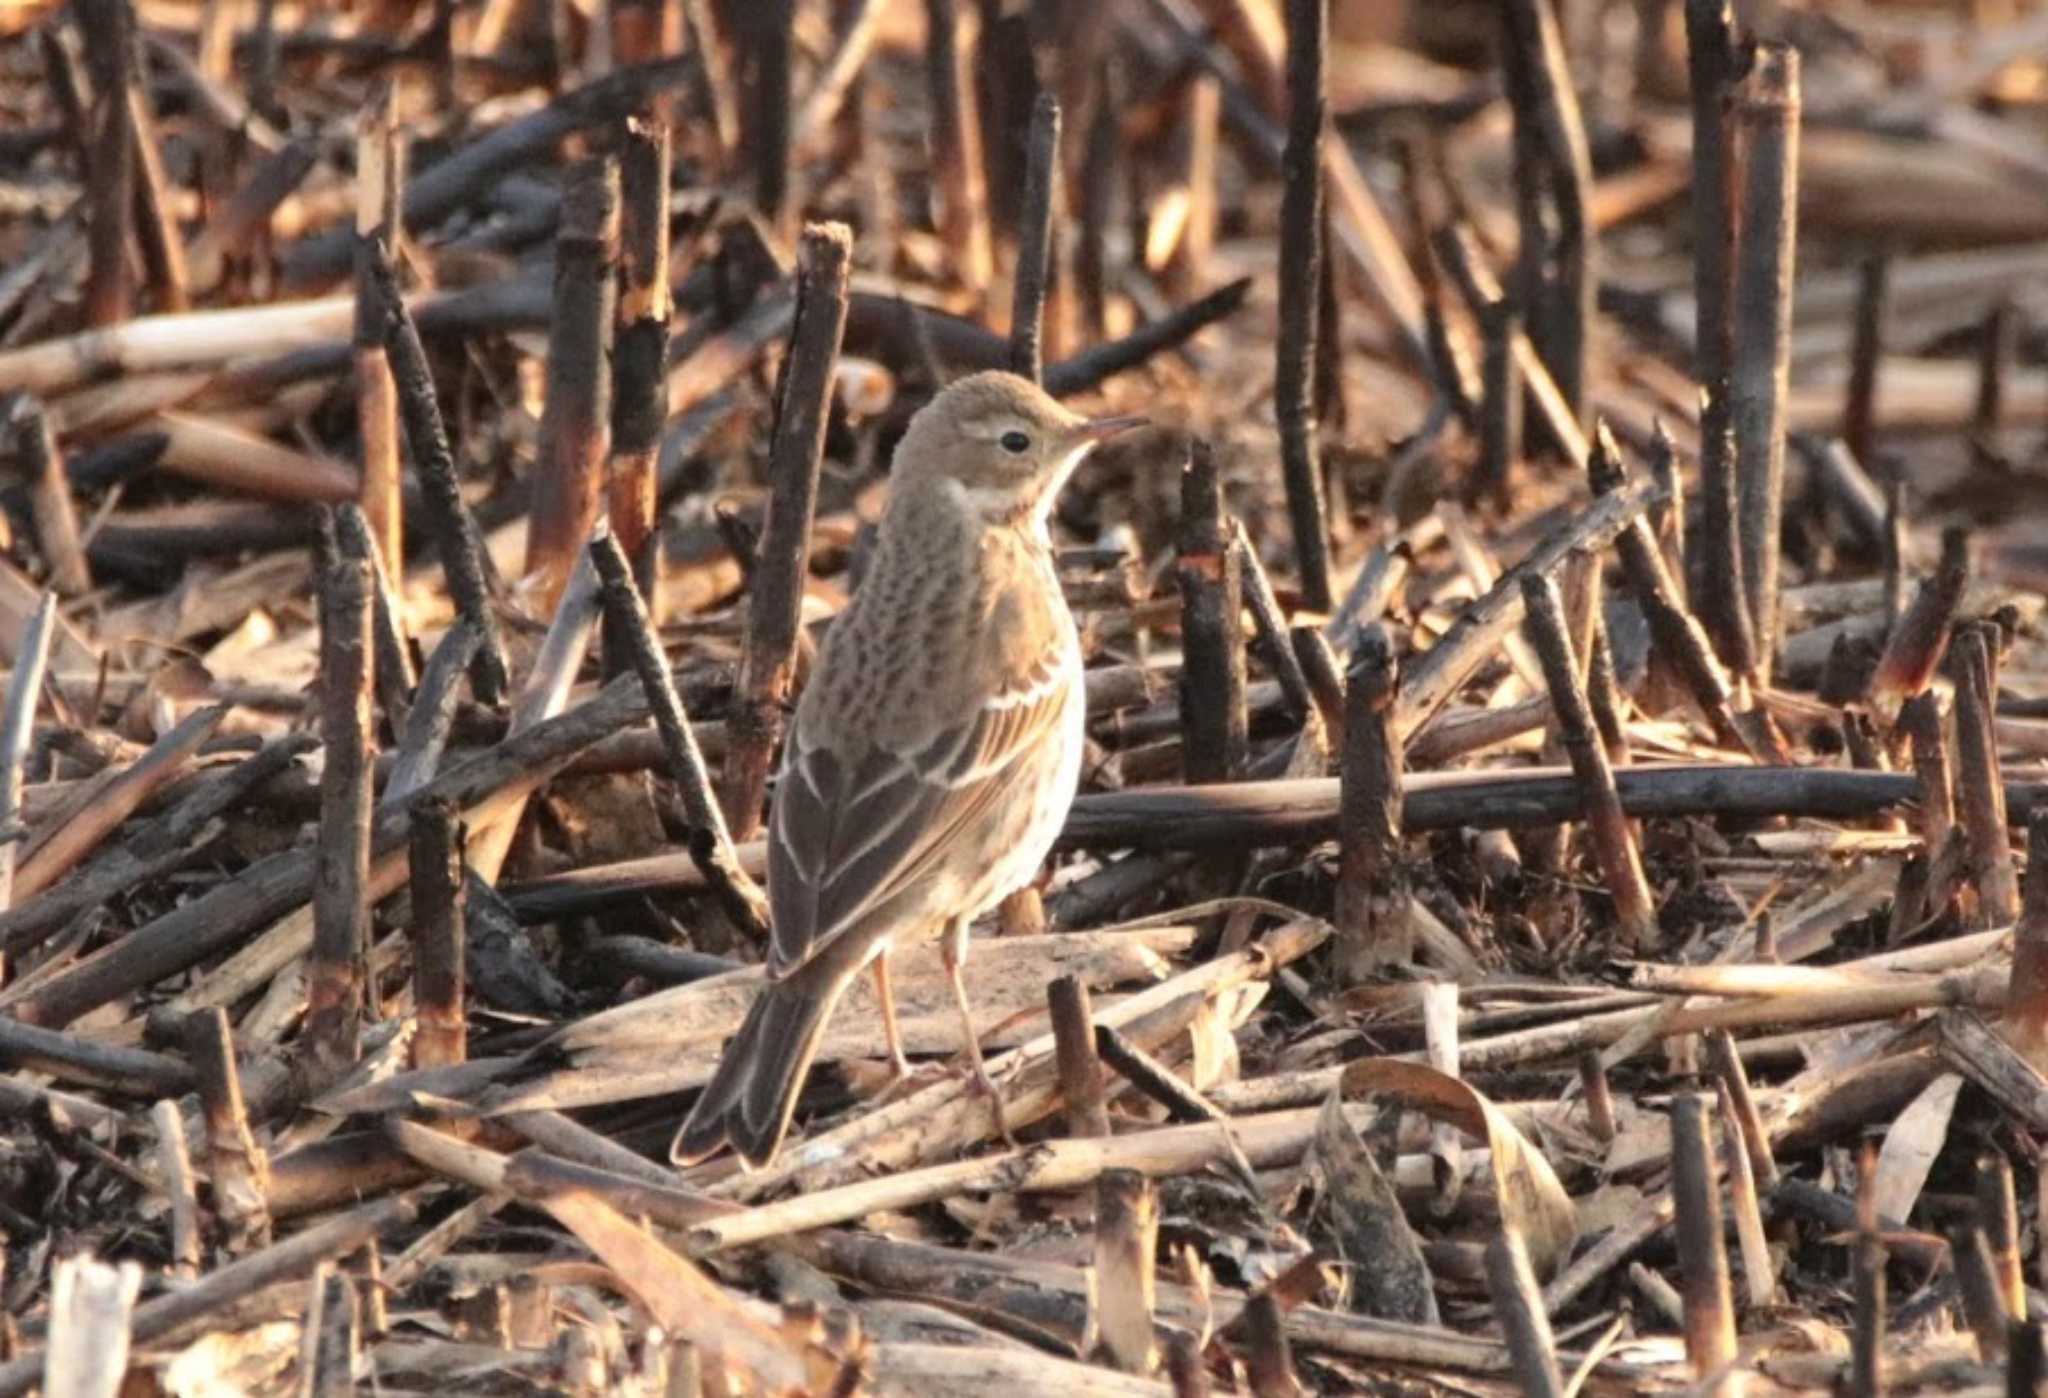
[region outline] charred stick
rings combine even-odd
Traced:
[[[136,57],[135,11],[128,0],[90,0],[78,10],[79,27],[84,38],[94,88],[87,165],[87,231],[89,263],[83,310],[84,324],[90,328],[111,326],[129,318],[134,309],[134,286],[128,257],[135,237],[137,142],[127,95]],[[51,52],[63,53],[53,42]]]
[[[793,109],[794,0],[767,0],[761,4],[735,8],[731,13],[746,16],[747,41],[743,58],[748,108],[745,131],[747,153],[754,169],[754,204],[773,225],[781,219],[788,192],[791,169],[791,120]]]
[[[691,853],[734,924],[753,940],[765,941],[767,929],[766,897],[742,868],[695,734],[643,603],[634,587],[627,561],[614,536],[602,535],[591,543],[590,553],[599,577],[609,634],[623,647],[623,659],[640,680],[659,731],[670,777],[676,784],[692,828]]]
[[[1777,636],[1785,431],[1796,232],[1800,122],[1799,52],[1785,44],[1760,45],[1752,71],[1739,90],[1734,112],[1743,136],[1745,187],[1742,200],[1742,228],[1733,280],[1734,350],[1730,368],[1730,410],[1735,436],[1735,472],[1739,487],[1739,533],[1749,616],[1754,630],[1758,677],[1769,677]]]
[[[1009,369],[1018,375],[1040,383],[1044,378],[1043,323],[1054,266],[1055,225],[1060,168],[1061,110],[1052,91],[1039,92],[1030,117],[1025,188],[1019,218],[1009,346]]]
[[[1517,325],[1508,336],[1517,373],[1539,422],[1562,453],[1573,465],[1582,467],[1589,448],[1584,432],[1523,327]],[[1507,297],[1470,234],[1464,228],[1447,226],[1438,230],[1431,242],[1440,264],[1449,275],[1475,319],[1483,319],[1488,309]]]
[[[1331,749],[1342,752],[1346,728],[1346,705],[1345,682],[1334,650],[1318,627],[1298,624],[1290,630],[1291,647],[1312,701],[1321,718]]]
[[[412,1044],[412,1067],[422,1069],[459,1064],[466,1060],[465,960],[466,956],[466,896],[462,851],[465,834],[453,805],[443,799],[423,798],[413,801],[409,856],[415,999],[418,1028]]]
[[[952,251],[955,274],[967,289],[977,293],[988,287],[993,267],[980,128],[967,46],[972,34],[960,25],[956,0],[924,0],[928,39],[925,54],[926,97],[930,123],[930,161],[934,173],[933,192],[937,207],[934,222],[943,244]]]
[[[1980,460],[1995,460],[2006,395],[2005,382],[2016,348],[2019,326],[2019,312],[2010,300],[2000,299],[1987,311],[1981,329],[1978,347],[1978,391],[1972,415],[1972,437]]]
[[[1536,1398],[1562,1398],[1566,1392],[1557,1359],[1549,1318],[1520,1233],[1511,1225],[1505,1225],[1495,1232],[1485,1247],[1487,1287],[1512,1356],[1521,1391]]]
[[[1225,782],[1241,777],[1247,748],[1245,652],[1241,634],[1242,594],[1241,556],[1232,544],[1219,467],[1212,445],[1199,437],[1191,443],[1189,460],[1183,474],[1176,572],[1181,595],[1183,663],[1179,678],[1185,780],[1192,782]]]
[[[1959,526],[1943,530],[1941,556],[1935,574],[1925,581],[1890,632],[1871,681],[1871,700],[1884,704],[1897,703],[1921,693],[1931,681],[1948,647],[1951,629],[1970,579],[1970,551],[1968,531]]]
[[[1683,603],[1688,595],[1684,544],[1686,499],[1676,444],[1661,416],[1654,424],[1648,459],[1648,474],[1662,498],[1651,506],[1647,515],[1655,538],[1664,556],[1675,599]]]
[[[1734,341],[1732,264],[1737,240],[1736,147],[1728,115],[1741,65],[1729,0],[1684,0],[1689,57],[1693,166],[1691,226],[1694,230],[1695,377],[1701,388],[1702,555],[1694,595],[1701,600],[1706,621],[1722,661],[1742,673],[1753,667],[1753,648],[1741,574],[1742,557],[1733,505],[1737,497],[1730,411],[1730,378]]]
[[[343,553],[368,560],[370,575],[374,689],[394,732],[402,731],[408,715],[413,690],[417,682],[409,640],[402,630],[402,607],[379,558],[366,511],[345,508],[335,515],[337,532],[344,537]]]
[[[632,567],[635,582],[651,616],[661,615],[658,513],[658,463],[666,416],[665,363],[671,307],[669,257],[671,135],[668,123],[635,117],[626,121],[621,154],[622,213],[620,291],[613,363],[614,385],[607,516],[613,537]],[[605,662],[607,676],[622,673],[628,663],[607,626]]]
[[[1239,555],[1243,600],[1252,616],[1260,650],[1279,685],[1288,708],[1298,722],[1306,723],[1315,702],[1289,636],[1286,618],[1266,572],[1241,522],[1232,520],[1230,547]]]
[[[1078,232],[1075,254],[1075,279],[1086,342],[1098,343],[1108,338],[1109,274],[1107,250],[1117,177],[1121,140],[1121,86],[1118,67],[1106,56],[1100,63],[1096,80],[1098,96],[1088,128],[1079,185]],[[957,250],[965,247],[959,242],[948,243]]]
[[[1957,756],[1955,780],[1961,824],[1967,838],[1978,899],[1979,926],[2000,926],[2015,920],[2020,910],[2019,890],[2008,838],[2005,790],[2000,775],[1993,726],[1994,691],[1991,676],[1992,659],[1980,629],[1969,626],[1956,637],[1951,648],[1955,657],[1956,695],[1954,716]]]
[[[800,243],[797,304],[769,456],[771,496],[749,595],[745,644],[741,658],[722,803],[736,839],[751,838],[759,828],[770,763],[782,729],[783,711],[792,687],[814,512],[832,389],[832,378],[845,326],[852,233],[842,224],[816,224],[806,227]]]
[[[361,1318],[354,1280],[325,1261],[317,1266],[308,1284],[307,1308],[302,1322],[300,1368],[304,1398],[346,1398],[357,1391],[355,1372],[361,1336]]]
[[[367,993],[367,961],[372,909],[368,890],[372,801],[372,701],[374,666],[371,617],[372,575],[368,531],[359,519],[354,527],[336,528],[320,591],[323,766],[317,876],[314,892],[315,941],[307,969],[308,1006],[304,1041],[313,1078],[324,1085],[344,1073],[357,1061]]]
[[[1867,468],[1876,461],[1875,440],[1877,385],[1880,362],[1884,351],[1883,333],[1889,290],[1890,255],[1881,251],[1867,256],[1859,266],[1843,433],[1843,440],[1852,457]]]
[[[539,575],[542,613],[553,613],[599,514],[610,444],[612,397],[611,350],[616,286],[613,266],[618,246],[620,186],[617,160],[609,156],[584,159],[571,172],[556,246],[552,321],[548,344],[545,405],[541,422],[525,572]]]
[[[1323,145],[1326,122],[1325,53],[1328,20],[1326,0],[1286,0],[1288,124],[1284,155],[1280,250],[1280,293],[1275,399],[1287,500],[1305,606],[1312,611],[1328,612],[1333,606],[1323,472],[1313,401],[1320,263],[1323,253]]]
[[[1514,120],[1513,161],[1520,234],[1515,298],[1528,319],[1531,337],[1575,420],[1585,419],[1587,345],[1596,281],[1590,209],[1592,182],[1590,154],[1555,10],[1549,0],[1512,0],[1503,7],[1505,29],[1501,51]]]
[[[1750,1307],[1759,1308],[1773,1304],[1777,1291],[1774,1264],[1766,1236],[1758,1195],[1759,1186],[1745,1138],[1747,1132],[1723,1081],[1718,1093],[1721,1110],[1723,1158],[1728,1185],[1729,1202],[1742,1259],[1746,1294]]]
[[[353,364],[363,468],[361,504],[383,565],[390,576],[402,576],[404,522],[397,391],[386,346],[385,315],[374,272],[382,247],[396,247],[402,170],[391,84],[382,82],[375,90],[358,126],[355,274],[356,310],[353,339]]]
[[[1628,765],[1632,760],[1625,723],[1625,701],[1616,672],[1607,626],[1602,612],[1594,617],[1592,648],[1587,664],[1587,684],[1589,704],[1611,762],[1618,767]]]
[[[1302,1391],[1295,1374],[1285,1322],[1285,1315],[1278,1298],[1269,1290],[1261,1290],[1249,1298],[1241,1314],[1246,1367],[1250,1391],[1257,1398],[1296,1398]]]
[[[1073,976],[1061,976],[1048,985],[1048,1004],[1054,1036],[1060,1088],[1066,1106],[1067,1134],[1077,1137],[1103,1137],[1111,1134],[1089,996],[1086,986]]]
[[[1875,1143],[1866,1141],[1859,1161],[1852,1274],[1854,1291],[1854,1313],[1851,1341],[1850,1387],[1854,1398],[1880,1398],[1884,1391],[1884,1344],[1886,1325],[1886,1250],[1880,1238],[1876,1203],[1875,1180],[1878,1156]]]
[[[1907,484],[1903,468],[1893,470],[1886,481],[1881,541],[1881,554],[1886,622],[1888,633],[1898,625],[1906,610],[1905,578],[1909,539],[1907,520]]]
[[[423,345],[409,311],[405,308],[387,252],[380,249],[372,270],[384,308],[385,341],[398,391],[399,404],[450,594],[458,614],[474,629],[477,640],[470,672],[478,701],[493,707],[504,702],[510,683],[503,643],[487,590],[482,540],[475,521],[461,495],[458,476]]]
[[[1925,855],[1931,860],[1945,848],[1956,819],[1943,711],[1939,695],[1924,688],[1901,707],[1898,726],[1910,743],[1913,765],[1918,785],[1916,820]]]
[[[81,537],[68,474],[52,426],[40,402],[24,394],[13,403],[11,427],[21,475],[27,487],[36,541],[47,567],[50,587],[60,596],[74,597],[91,590],[93,581]]]
[[[1736,1330],[1722,1222],[1722,1205],[1708,1129],[1710,1099],[1698,1093],[1682,1093],[1673,1099],[1671,1112],[1672,1176],[1687,1355],[1696,1380],[1706,1380],[1737,1360]]]
[[[461,683],[481,644],[481,632],[468,618],[458,618],[429,657],[400,734],[399,747],[381,798],[384,804],[402,801],[432,778],[452,727]]]
[[[1488,492],[1503,515],[1508,511],[1513,466],[1523,453],[1524,387],[1514,346],[1522,331],[1521,315],[1513,301],[1504,294],[1477,307],[1476,315],[1482,340],[1481,397],[1479,408],[1479,457],[1473,493]]]
[[[1725,673],[1716,661],[1703,629],[1682,603],[1647,520],[1638,517],[1625,526],[1615,541],[1626,576],[1649,626],[1655,647],[1683,680],[1695,704],[1707,718],[1718,740],[1740,749],[1747,746],[1735,725],[1732,693]],[[1627,485],[1627,470],[1606,422],[1596,424],[1589,474],[1596,497],[1607,495]]]
[[[1408,914],[1405,866],[1402,853],[1402,748],[1391,723],[1400,683],[1399,665],[1387,627],[1376,621],[1361,634],[1347,682],[1340,783],[1339,866],[1336,900],[1339,975],[1346,983],[1361,984],[1412,956],[1413,924]]]
[[[269,1233],[269,1158],[251,1133],[225,1010],[217,1008],[193,1015],[188,1022],[186,1047],[197,1077],[198,1092],[207,1129],[207,1156],[214,1208],[226,1232],[227,1247],[232,1253],[267,1244]]]
[[[1241,307],[1252,285],[1251,278],[1241,278],[1139,327],[1120,340],[1094,346],[1047,367],[1043,386],[1056,397],[1070,396],[1094,388],[1107,378],[1137,366],[1163,352],[1180,346],[1206,327],[1229,316]]]
[[[1656,936],[1655,910],[1633,835],[1626,820],[1604,744],[1594,726],[1565,624],[1556,585],[1544,573],[1525,574],[1522,588],[1529,619],[1528,634],[1542,664],[1560,736],[1582,790],[1585,818],[1594,852],[1614,904],[1620,936],[1627,946],[1652,946]]]
[[[1578,1070],[1586,1104],[1589,1128],[1595,1140],[1604,1144],[1612,1142],[1618,1131],[1611,1085],[1604,1059],[1598,1049],[1586,1048],[1578,1058]]]

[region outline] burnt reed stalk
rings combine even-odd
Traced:
[[[1647,519],[1638,516],[1625,526],[1615,541],[1626,579],[1650,628],[1653,646],[1682,681],[1722,743],[1738,748],[1745,746],[1735,725],[1729,681],[1714,657],[1703,630],[1682,603]],[[1587,472],[1595,495],[1606,495],[1627,485],[1627,468],[1611,432],[1604,421],[1597,423]]]
[[[1709,1133],[1711,1099],[1693,1091],[1674,1096],[1671,1106],[1672,1182],[1686,1349],[1695,1378],[1704,1380],[1737,1359],[1736,1327],[1722,1221],[1722,1205]]]
[[[398,393],[399,404],[433,535],[457,614],[476,630],[477,644],[471,667],[472,684],[478,701],[493,706],[503,703],[509,687],[509,673],[502,638],[487,590],[482,539],[475,520],[461,496],[459,480],[425,351],[412,318],[404,304],[386,248],[378,248],[371,267],[385,316],[385,340]]]
[[[1753,656],[1735,515],[1733,438],[1729,398],[1734,329],[1731,274],[1736,240],[1735,160],[1728,110],[1740,66],[1729,0],[1685,0],[1692,112],[1695,333],[1695,375],[1702,394],[1701,425],[1702,546],[1696,594],[1720,658],[1740,674],[1752,668]]]
[[[1969,848],[1978,896],[1977,927],[1999,926],[2013,921],[2020,911],[2020,893],[2008,839],[2006,795],[2000,773],[1993,724],[1995,689],[1992,655],[1981,626],[1962,627],[1951,644],[1955,682],[1954,722],[1957,760],[1954,777],[1961,823]]]
[[[86,152],[88,274],[83,303],[83,324],[97,328],[125,321],[133,312],[134,286],[128,255],[134,236],[134,195],[136,157],[126,101],[126,77],[133,41],[133,9],[123,0],[87,0],[79,9],[80,30],[86,37],[94,94],[88,117],[90,134]],[[49,50],[65,55],[54,37]]]
[[[1410,958],[1414,930],[1406,909],[1407,885],[1402,846],[1402,746],[1391,724],[1399,683],[1399,665],[1391,636],[1384,624],[1372,623],[1360,633],[1347,680],[1340,771],[1339,808],[1339,858],[1335,921],[1339,933],[1335,966],[1342,981],[1360,985]]]
[[[791,167],[791,125],[794,97],[792,73],[796,0],[759,0],[754,4],[736,7],[734,13],[745,16],[744,88],[746,108],[745,151],[753,166],[753,191],[756,205],[772,224],[782,217],[789,187]]]
[[[967,35],[958,21],[958,0],[924,0],[929,39],[925,53],[926,98],[930,121],[929,142],[936,209],[935,225],[944,245],[950,250],[957,279],[970,291],[982,292],[992,277],[993,261],[979,121],[970,66],[963,48]]]
[[[1240,521],[1231,520],[1230,546],[1239,557],[1243,599],[1252,616],[1260,653],[1279,684],[1289,712],[1298,723],[1306,723],[1316,704],[1289,634],[1285,615],[1257,552]]]
[[[1777,639],[1786,414],[1791,338],[1792,294],[1796,239],[1800,111],[1799,54],[1788,45],[1761,44],[1752,70],[1737,92],[1737,121],[1743,133],[1745,184],[1733,292],[1735,340],[1730,370],[1730,410],[1735,432],[1735,472],[1739,487],[1738,530],[1758,678],[1768,679]]]
[[[749,590],[747,620],[724,775],[723,808],[735,839],[750,839],[759,830],[770,765],[792,689],[802,601],[835,366],[846,322],[852,237],[842,223],[806,226],[799,243],[797,305],[769,454],[770,501]]]
[[[409,640],[402,629],[403,610],[379,558],[366,513],[358,508],[338,511],[335,517],[337,535],[347,536],[343,544],[344,554],[366,558],[370,569],[372,642],[373,646],[373,691],[395,735],[403,730],[417,679]]]
[[[1881,250],[1865,257],[1859,266],[1850,360],[1850,372],[1845,401],[1843,439],[1853,458],[1867,470],[1873,468],[1878,374],[1884,350],[1883,331],[1889,292],[1890,257]]]
[[[1027,148],[1026,182],[1019,217],[1009,350],[1009,369],[1037,384],[1044,378],[1044,321],[1053,268],[1054,228],[1060,167],[1061,111],[1056,97],[1048,91],[1038,93],[1032,110]]]
[[[1505,1225],[1495,1232],[1484,1249],[1487,1287],[1508,1344],[1522,1393],[1533,1398],[1561,1398],[1565,1391],[1547,1313],[1521,1235],[1512,1225]]]
[[[374,271],[379,247],[395,244],[401,173],[391,84],[383,83],[374,92],[358,126],[356,232],[354,277],[355,313],[352,340],[352,363],[362,461],[361,504],[385,568],[394,576],[402,576],[404,526],[397,393],[384,336],[384,317]]]
[[[1183,663],[1179,678],[1184,780],[1192,784],[1229,781],[1241,775],[1247,754],[1247,726],[1245,652],[1241,630],[1242,600],[1241,557],[1232,546],[1220,469],[1212,445],[1196,438],[1183,474],[1176,571],[1182,606]]]
[[[1323,150],[1327,120],[1325,89],[1327,0],[1286,0],[1288,121],[1282,164],[1279,313],[1275,397],[1285,485],[1304,606],[1324,613],[1333,607],[1322,462],[1313,408],[1324,205]]]
[[[638,674],[661,738],[670,778],[676,783],[691,830],[690,849],[694,859],[735,926],[752,939],[764,940],[767,929],[767,899],[741,865],[695,734],[643,601],[633,584],[627,560],[615,537],[606,533],[593,541],[589,550],[600,581],[600,598],[605,610],[608,644],[617,641],[623,664]]]
[[[1519,233],[1514,295],[1525,313],[1531,338],[1573,417],[1585,422],[1587,335],[1592,318],[1596,276],[1589,210],[1592,185],[1591,163],[1583,124],[1552,0],[1505,0],[1502,54],[1508,95],[1514,119],[1512,149]]]
[[[72,598],[92,589],[92,574],[80,532],[71,485],[54,429],[42,404],[32,394],[17,397],[7,429],[11,434],[21,477],[27,482],[33,528],[48,571],[47,586],[59,595]]]
[[[1639,851],[1623,810],[1604,744],[1595,727],[1566,625],[1557,586],[1547,575],[1535,571],[1522,576],[1521,588],[1528,615],[1527,635],[1539,658],[1550,694],[1557,730],[1579,785],[1588,837],[1614,906],[1619,940],[1631,949],[1653,946],[1657,932],[1654,903],[1643,872]]]
[[[314,942],[308,961],[306,1027],[303,1039],[309,1082],[324,1087],[346,1072],[359,1058],[372,910],[368,893],[373,775],[372,689],[375,670],[372,631],[373,582],[366,524],[343,527],[331,518],[323,521],[323,566],[319,597],[322,764],[318,861],[313,891]]]
[[[412,803],[409,839],[409,882],[412,910],[410,930],[418,1027],[411,1047],[413,1068],[422,1069],[463,1063],[467,1051],[465,981],[467,891],[463,871],[464,832],[455,807],[444,799],[424,797]]]
[[[1058,1079],[1065,1108],[1067,1135],[1074,1137],[1105,1137],[1111,1134],[1090,998],[1086,985],[1070,974],[1056,978],[1048,986],[1048,1011],[1054,1033]]]
[[[665,368],[670,312],[670,129],[667,123],[637,115],[626,122],[621,143],[620,291],[614,340],[611,454],[608,470],[606,513],[611,533],[631,566],[638,590],[652,616],[660,616],[660,545],[658,525],[658,462],[667,413]],[[621,673],[627,664],[608,618],[605,635],[606,674]]]
[[[1074,261],[1075,279],[1085,339],[1092,344],[1108,336],[1108,240],[1118,176],[1121,143],[1120,119],[1122,84],[1117,66],[1106,56],[1100,63],[1097,79],[1098,98],[1087,132],[1079,184],[1078,233]]]
[[[610,448],[612,382],[611,349],[616,291],[614,265],[618,243],[620,187],[617,159],[603,155],[583,160],[571,171],[563,202],[555,255],[553,300],[546,366],[546,395],[540,427],[526,565],[526,573],[541,575],[541,610],[552,613],[599,515]]]

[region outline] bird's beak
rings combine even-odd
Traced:
[[[1150,419],[1140,414],[1099,418],[1085,421],[1075,429],[1075,437],[1091,443],[1099,442],[1133,429],[1149,425]]]

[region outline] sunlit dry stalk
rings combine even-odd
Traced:
[[[612,452],[608,468],[608,516],[611,532],[633,569],[637,586],[651,618],[661,618],[657,470],[661,435],[666,422],[665,363],[670,313],[670,129],[666,123],[634,116],[625,124],[621,150],[621,281],[613,355]],[[606,666],[613,669],[611,645],[606,646]]]
[[[1048,1010],[1054,1034],[1060,1087],[1066,1108],[1067,1133],[1076,1136],[1106,1136],[1110,1134],[1100,1062],[1097,1055],[1091,1003],[1086,985],[1073,976],[1060,976],[1048,985]]]
[[[194,1014],[186,1024],[185,1047],[194,1069],[207,1132],[206,1155],[214,1209],[225,1230],[227,1250],[235,1254],[267,1244],[271,1223],[266,1198],[269,1191],[269,1159],[251,1132],[237,1068],[232,1038],[224,1010],[215,1009]]]
[[[14,401],[10,427],[21,476],[27,485],[37,545],[49,570],[49,585],[59,596],[74,597],[92,589],[92,577],[81,536],[69,477],[48,416],[34,397],[23,395]]]
[[[563,204],[555,258],[553,310],[547,355],[546,386],[525,570],[539,582],[537,605],[542,616],[552,613],[598,517],[611,433],[611,344],[616,290],[613,269],[618,240],[619,172],[615,158],[593,156],[572,171]]]
[[[1623,812],[1604,745],[1594,726],[1575,658],[1572,653],[1556,586],[1545,574],[1525,574],[1520,582],[1528,616],[1528,633],[1542,663],[1559,732],[1579,784],[1589,839],[1615,908],[1618,936],[1625,946],[1646,948],[1654,944],[1657,935],[1655,909],[1632,833]]]
[[[1390,723],[1399,685],[1399,668],[1391,637],[1383,624],[1374,623],[1361,634],[1348,678],[1340,781],[1339,860],[1335,919],[1338,930],[1336,969],[1342,982],[1358,985],[1411,958],[1413,927],[1407,908],[1407,883],[1402,848],[1402,749]]]
[[[380,246],[397,247],[400,191],[403,185],[402,156],[395,119],[393,86],[384,82],[374,90],[357,128],[356,255],[356,313],[353,340],[353,363],[362,458],[361,505],[387,575],[401,578],[404,567],[404,525],[397,392],[385,343],[385,316],[374,273]]]
[[[2029,855],[2024,904],[2014,929],[2013,953],[2006,1007],[2008,1027],[2017,1046],[2036,1062],[2048,1061],[2048,811],[2037,811],[2028,825]]]
[[[1565,1391],[1548,1317],[1521,1236],[1512,1225],[1503,1224],[1487,1242],[1485,1255],[1488,1290],[1512,1355],[1520,1391],[1535,1398],[1561,1398]]]
[[[1183,663],[1179,678],[1184,778],[1191,783],[1229,781],[1241,775],[1247,746],[1245,650],[1242,640],[1242,557],[1232,544],[1219,467],[1213,447],[1204,439],[1194,440],[1183,476],[1176,571],[1181,596]]]
[[[1159,1210],[1152,1182],[1136,1169],[1106,1169],[1096,1183],[1095,1272],[1098,1289],[1097,1323],[1098,1353],[1116,1368],[1128,1373],[1150,1373],[1155,1359],[1153,1316]]]
[[[1734,350],[1730,366],[1730,412],[1735,434],[1735,469],[1739,498],[1738,527],[1758,678],[1768,679],[1778,639],[1778,603],[1783,502],[1784,448],[1796,231],[1801,102],[1799,52],[1784,44],[1759,45],[1751,72],[1736,92],[1735,119],[1743,138],[1745,185],[1741,206],[1741,231],[1733,280]]]
[[[1935,574],[1925,581],[1890,632],[1871,682],[1870,696],[1873,703],[1889,706],[1918,694],[1930,683],[1948,647],[1950,632],[1970,578],[1969,535],[1961,526],[1943,530],[1941,557]]]
[[[770,764],[790,697],[833,376],[845,327],[852,238],[844,224],[815,224],[806,228],[800,241],[798,304],[769,455],[770,503],[749,596],[746,639],[741,662],[724,776],[723,807],[735,839],[749,839],[759,829]]]
[[[2027,1313],[2027,1301],[2021,1257],[2018,1218],[2012,1171],[2003,1154],[1994,1150],[1980,1155],[1976,1161],[1974,1185],[1979,1225],[1987,1241],[1995,1278],[2008,1315],[2023,1320]]]
[[[1993,721],[1995,690],[1992,675],[1992,657],[1981,628],[1974,626],[1960,630],[1951,644],[1956,679],[1954,719],[1957,757],[1955,780],[1960,821],[1967,838],[1978,899],[1977,926],[2000,926],[2019,916],[2019,888],[2008,839],[2005,792],[1999,768]]]
[[[924,0],[929,40],[925,51],[926,95],[931,125],[929,139],[937,231],[951,254],[950,266],[962,285],[976,294],[986,289],[994,273],[979,120],[969,52],[978,40],[973,26],[962,24],[958,11],[959,0]]]
[[[1711,1099],[1689,1091],[1675,1096],[1671,1104],[1672,1180],[1687,1355],[1695,1379],[1704,1381],[1737,1361],[1736,1325],[1722,1222],[1722,1203],[1708,1127]]]
[[[1039,93],[1032,109],[1027,150],[1026,181],[1019,220],[1010,325],[1009,364],[1011,371],[1034,382],[1043,381],[1045,325],[1049,292],[1056,269],[1055,250],[1059,207],[1061,112],[1057,98],[1049,91]]]
[[[1883,333],[1888,296],[1890,257],[1881,250],[1866,257],[1859,265],[1843,432],[1844,442],[1854,459],[1868,470],[1875,462],[1874,452],[1878,371],[1884,350]]]
[[[463,831],[454,807],[444,799],[424,798],[413,803],[409,858],[415,998],[418,1027],[411,1046],[413,1068],[420,1069],[458,1064],[466,1060],[466,890],[463,875]]]

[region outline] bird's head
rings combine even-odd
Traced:
[[[1044,521],[1056,495],[1080,460],[1101,440],[1147,422],[1140,416],[1087,419],[1069,410],[1028,379],[993,370],[964,377],[945,388],[914,416],[896,450],[892,490],[937,487],[957,488],[971,508],[990,523]]]

